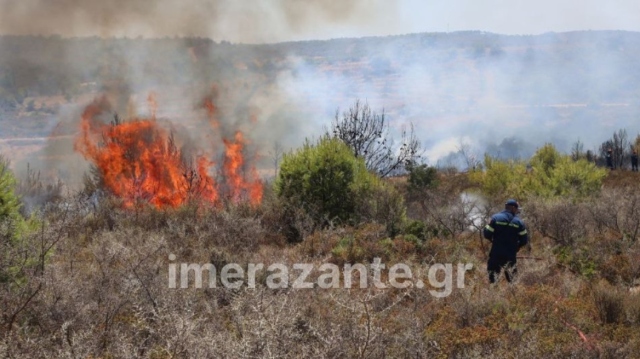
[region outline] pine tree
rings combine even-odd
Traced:
[[[16,184],[16,179],[10,169],[8,160],[2,156],[0,156],[0,220],[8,219],[17,220],[21,217],[19,212],[21,204],[18,197],[15,192]]]

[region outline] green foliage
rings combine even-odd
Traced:
[[[411,236],[421,241],[425,241],[428,236],[428,231],[427,227],[424,222],[417,220],[411,220],[406,226],[404,230],[405,235],[405,239]]]
[[[436,168],[427,166],[426,164],[422,164],[418,165],[408,165],[407,168],[409,175],[408,177],[409,191],[414,192],[419,192],[428,189],[434,188],[438,186],[438,181],[437,172]]]
[[[32,253],[30,248],[31,244],[23,240],[28,233],[33,231],[37,228],[38,222],[33,219],[26,220],[20,213],[21,203],[15,191],[17,182],[13,174],[9,168],[9,164],[7,160],[0,156],[0,264],[0,283],[13,283],[10,285],[22,285],[26,282],[25,271],[36,266],[40,258]]]
[[[506,161],[497,160],[488,155],[485,155],[484,164],[485,171],[474,171],[469,174],[470,180],[475,183],[479,184],[483,192],[490,197],[503,197],[507,194],[511,197],[521,198],[523,191],[523,182],[530,182],[531,178],[526,174],[526,167],[523,162],[510,160]],[[526,184],[531,186],[531,183]]]
[[[316,215],[318,220],[336,220],[347,221],[352,218],[356,203],[355,198],[357,193],[370,187],[373,180],[366,170],[363,162],[356,159],[347,146],[338,140],[332,140],[323,138],[315,146],[307,141],[301,149],[293,153],[284,155],[278,177],[275,183],[275,191],[277,195],[301,206],[308,212]]]
[[[0,156],[0,220],[10,219],[15,220],[20,218],[20,209],[21,205],[18,197],[15,192],[17,182],[9,167],[8,161]]]
[[[597,265],[590,253],[590,250],[582,248],[575,248],[568,246],[559,246],[554,250],[558,263],[565,266],[576,274],[584,277],[591,280],[597,273]]]
[[[603,180],[606,175],[606,171],[595,166],[595,164],[583,159],[575,161],[570,156],[561,154],[550,144],[546,144],[534,154],[530,162],[530,169],[523,161],[500,161],[485,155],[485,172],[478,171],[470,173],[470,179],[481,186],[484,193],[492,198],[503,197],[511,197],[524,198],[533,195],[545,198],[566,197],[564,196],[584,197],[599,191]]]
[[[363,260],[365,255],[364,250],[358,243],[359,241],[352,237],[343,237],[338,243],[331,251],[333,257],[341,259],[344,262],[357,262]]]
[[[284,155],[278,176],[275,183],[275,194],[291,205],[303,208],[319,225],[326,225],[332,221],[343,223],[356,223],[367,220],[375,221],[386,225],[389,232],[398,232],[403,225],[405,214],[405,209],[402,197],[390,184],[385,183],[368,171],[363,160],[354,156],[349,147],[339,140],[324,137],[315,144],[311,144],[308,140],[298,151]]]
[[[551,173],[561,159],[561,155],[555,148],[552,144],[547,143],[541,148],[536,152],[532,158],[532,163],[538,164],[537,168],[542,171],[543,171],[546,176],[551,176]]]
[[[553,170],[548,178],[552,196],[559,196],[574,195],[582,197],[598,192],[607,173],[602,169],[596,167],[595,164],[584,160],[573,161],[565,155]]]
[[[357,201],[355,211],[355,216],[358,222],[373,222],[385,225],[387,235],[394,237],[402,232],[404,226],[406,221],[406,208],[404,199],[392,184],[383,181],[374,176],[374,180],[373,185],[363,190],[357,191]]]
[[[422,248],[424,240],[423,240],[412,234],[405,234],[401,239],[412,244],[414,247],[419,249]]]

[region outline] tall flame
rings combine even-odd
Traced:
[[[262,185],[258,178],[257,172],[253,166],[248,173],[249,180],[245,179],[241,172],[244,168],[244,164],[243,149],[245,145],[245,141],[242,132],[236,131],[233,140],[223,139],[225,147],[224,170],[224,175],[230,190],[229,195],[233,201],[238,201],[241,195],[246,195],[252,204],[257,204],[261,201],[263,192]]]
[[[180,206],[192,199],[198,199],[217,204],[220,197],[220,190],[210,174],[214,164],[208,157],[201,155],[189,156],[179,149],[172,134],[158,125],[154,118],[134,118],[124,122],[116,118],[110,125],[102,122],[97,118],[110,111],[111,107],[106,97],[100,97],[85,108],[81,120],[81,130],[75,144],[75,149],[94,164],[100,173],[103,187],[123,200],[125,207],[131,208],[142,202],[149,203],[159,208]],[[254,205],[260,204],[262,197],[262,186],[253,167],[250,171],[250,181],[246,181],[240,173],[244,166],[243,149],[245,142],[241,132],[237,131],[233,141],[224,139],[225,151],[222,173],[230,199],[235,203],[246,198]],[[149,101],[152,105],[152,114],[155,115],[155,97],[150,97]]]

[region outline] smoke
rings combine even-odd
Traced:
[[[341,55],[341,62],[319,64],[310,54],[297,68],[296,82],[291,86],[291,96],[305,97],[308,102],[323,109],[325,114],[333,108],[349,106],[356,99],[365,99],[378,113],[384,109],[395,128],[413,123],[424,146],[428,163],[452,164],[465,169],[458,152],[463,145],[476,159],[482,160],[485,153],[504,158],[526,159],[546,143],[553,143],[560,151],[568,152],[572,144],[579,140],[585,144],[585,149],[593,150],[619,128],[625,128],[633,139],[640,131],[638,97],[640,90],[640,74],[633,69],[634,58],[640,54],[634,47],[640,42],[640,33],[613,32],[583,32],[529,36],[507,36],[480,32],[430,33],[356,41],[334,41],[330,50]]]
[[[241,43],[257,43],[310,38],[321,28],[328,37],[337,37],[364,29],[382,34],[397,31],[401,22],[397,17],[395,3],[388,1],[355,1],[339,2],[315,0],[309,1],[287,0],[248,2],[225,0],[148,1],[144,0],[28,0],[22,1],[0,0],[0,34],[77,37],[98,36],[85,41],[76,39],[72,41],[49,39],[53,44],[37,38],[34,52],[10,59],[8,66],[13,69],[29,67],[13,90],[41,88],[43,83],[53,83],[49,92],[53,95],[62,88],[61,84],[77,82],[83,77],[91,91],[71,87],[66,96],[88,92],[108,94],[114,106],[114,112],[125,118],[148,114],[146,99],[148,93],[157,92],[158,117],[166,119],[167,125],[176,130],[190,146],[209,146],[233,135],[234,131],[241,130],[247,134],[249,145],[263,155],[257,161],[268,162],[269,149],[277,142],[285,149],[294,148],[308,134],[317,133],[320,126],[312,121],[299,121],[303,117],[309,117],[309,108],[297,98],[289,98],[288,84],[292,73],[285,71],[273,78],[264,79],[262,75],[254,72],[237,78],[230,78],[230,68],[213,63],[210,67],[200,62],[223,58],[226,64],[245,66],[221,46],[216,47],[193,45],[188,37],[208,38],[218,41]],[[27,162],[60,172],[67,181],[79,182],[78,174],[87,169],[72,151],[72,140],[56,138],[49,141],[44,151],[26,159],[20,166],[25,167]],[[77,131],[78,114],[91,98],[76,99],[74,104],[63,106],[44,128],[54,129],[57,135],[67,135]],[[217,119],[222,125],[216,135],[203,128],[207,116],[202,109],[202,100],[211,95],[212,86],[217,86]],[[165,66],[153,66],[160,51],[150,43],[124,41],[139,37],[167,40],[167,52],[186,55]],[[84,70],[82,58],[86,64],[100,63],[98,76],[86,75],[97,70]],[[255,49],[247,49],[249,58]],[[5,54],[9,54],[11,46],[7,45]],[[283,58],[289,56],[286,52],[279,55]],[[94,47],[94,51],[88,51],[87,46]]]
[[[54,84],[48,91],[54,93],[66,83],[81,83],[82,89],[71,86],[73,101],[61,107],[54,122],[43,128],[55,128],[60,135],[76,132],[80,109],[98,93],[109,93],[116,112],[125,117],[150,114],[147,97],[153,91],[157,96],[157,117],[181,134],[185,143],[197,147],[214,145],[237,130],[242,130],[265,168],[271,168],[270,151],[277,141],[286,150],[299,146],[304,138],[320,134],[337,110],[344,111],[358,99],[367,101],[374,111],[385,111],[395,134],[412,123],[431,163],[454,158],[462,143],[479,159],[486,151],[500,156],[526,157],[545,142],[552,142],[565,152],[579,138],[591,150],[619,128],[626,128],[631,138],[638,132],[640,74],[635,68],[639,54],[640,34],[619,32],[552,33],[535,36],[505,36],[480,32],[427,33],[403,36],[259,45],[229,44],[233,43],[258,43],[317,38],[317,34],[333,38],[362,33],[381,35],[396,33],[405,27],[400,1],[230,1],[160,1],[0,0],[0,33],[99,37],[86,39],[46,39],[23,57],[13,57],[15,47],[0,45],[0,53],[12,71],[26,66],[25,75],[12,78],[19,87],[28,89],[50,82]],[[55,140],[48,143],[42,165],[77,173],[80,161],[77,157],[69,163],[55,160],[72,157],[72,141]],[[212,136],[203,102],[207,98],[215,98],[220,129]],[[425,22],[438,14],[416,11],[412,18]],[[211,40],[180,37],[200,36]],[[75,74],[72,81],[65,74]]]
[[[151,37],[196,36],[236,42],[253,43],[308,39],[321,28],[332,38],[354,29],[383,34],[396,31],[401,27],[401,20],[395,15],[397,10],[396,2],[380,0],[372,1],[276,0],[268,1],[202,0],[159,0],[155,1],[139,0],[20,0],[0,0],[0,34],[43,35],[121,37]]]

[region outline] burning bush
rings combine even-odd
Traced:
[[[191,154],[179,148],[172,133],[159,126],[154,115],[150,118],[134,118],[123,122],[116,116],[110,125],[100,121],[99,117],[110,112],[110,103],[103,96],[87,106],[82,115],[81,134],[76,140],[75,149],[92,162],[99,177],[100,185],[109,192],[123,200],[125,207],[130,208],[142,203],[149,203],[157,208],[176,207],[195,199],[213,203],[226,199],[237,202],[246,198],[254,205],[260,203],[262,195],[262,186],[254,169],[250,171],[250,180],[241,175],[244,166],[243,151],[245,141],[241,131],[236,131],[232,139],[223,139],[225,150],[223,165],[221,169],[224,187],[216,183],[210,173],[214,164],[211,155]]]

